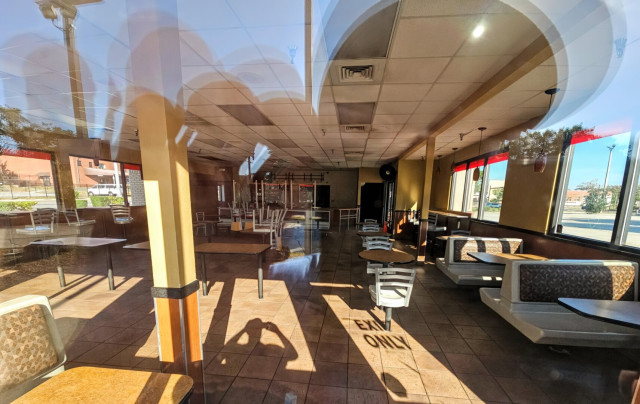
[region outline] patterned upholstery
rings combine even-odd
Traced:
[[[497,239],[463,239],[459,240],[453,239],[454,245],[454,251],[453,262],[479,262],[475,259],[467,254],[470,252],[507,253],[516,253],[520,247],[521,241]]]
[[[623,300],[630,301],[634,300],[634,290],[635,270],[633,266],[579,265],[550,265],[542,263],[532,264],[520,264],[520,300],[536,302],[556,302],[559,297],[584,298],[607,300]]]
[[[26,380],[34,377],[52,368],[58,361],[57,353],[52,342],[44,312],[39,305],[31,305],[0,316],[0,393],[8,390]]]

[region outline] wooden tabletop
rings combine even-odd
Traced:
[[[567,298],[559,298],[558,301],[561,305],[583,316],[602,321],[625,326],[633,328],[640,329],[640,302],[634,301],[624,301],[602,300],[589,299]]]
[[[237,243],[205,243],[194,246],[195,253],[210,254],[236,254],[255,255],[260,254],[271,248],[271,244],[259,244]],[[138,243],[125,246],[124,248],[131,249],[150,250],[150,243],[148,241]]]
[[[85,247],[89,248],[94,247],[98,247],[127,241],[126,239],[104,238],[82,237],[63,237],[65,238],[60,238],[38,241],[32,242],[29,244],[38,245],[61,246],[68,246]]]
[[[410,263],[414,261],[414,257],[407,253],[401,251],[391,250],[364,250],[359,253],[360,258],[362,258],[368,261],[391,264],[393,263],[400,264],[405,264]]]
[[[387,233],[380,231],[375,232],[371,231],[361,231],[357,232],[357,235],[363,237],[390,237],[392,236],[388,233]]]
[[[470,252],[467,254],[484,263],[498,265],[505,265],[509,262],[515,260],[548,260],[548,258],[536,255],[530,254],[520,254],[498,253],[474,252]]]
[[[94,404],[111,403],[178,403],[191,393],[193,386],[193,381],[190,376],[183,375],[121,369],[89,367],[76,367],[55,376],[31,390],[13,402],[22,404],[31,403],[35,404],[48,403],[90,403]]]

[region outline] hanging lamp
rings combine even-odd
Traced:
[[[451,172],[454,172],[456,167],[455,160],[455,153],[458,148],[456,147],[452,148],[453,152],[453,158],[450,169],[451,169]]]
[[[540,152],[534,162],[534,172],[539,173],[543,173],[546,167],[547,160],[547,156],[544,148],[541,148]],[[545,89],[544,93],[550,96],[549,107],[549,111],[552,104],[553,96],[560,90],[557,88],[550,88],[546,90]],[[543,146],[544,144],[544,138],[543,140]]]
[[[473,176],[473,181],[478,181],[480,177],[480,172],[479,167],[477,167],[474,169]],[[481,134],[480,142],[479,143],[479,150],[478,155],[482,154],[481,153],[481,148],[483,135],[483,131],[487,129],[486,127],[479,127],[478,130],[480,130]]]
[[[439,175],[441,171],[440,168],[440,158],[443,156],[441,155],[437,155],[438,159],[438,163],[436,168],[435,170],[435,174],[438,175]]]

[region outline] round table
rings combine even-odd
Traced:
[[[414,261],[414,257],[410,254],[401,251],[389,250],[364,250],[359,253],[359,257],[368,261],[382,263],[384,267],[388,267],[389,264],[406,264],[410,263]]]
[[[363,237],[391,237],[391,234],[385,232],[379,231],[376,232],[372,231],[359,231],[358,230],[357,235]]]

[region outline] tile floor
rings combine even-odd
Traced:
[[[477,403],[488,402],[545,403],[624,403],[630,401],[617,391],[620,372],[637,369],[637,351],[581,348],[569,348],[570,355],[555,354],[545,346],[534,345],[482,304],[475,289],[457,288],[432,265],[420,265],[409,309],[395,309],[391,332],[384,332],[380,323],[385,314],[370,301],[365,264],[358,256],[362,242],[353,232],[287,230],[285,254],[273,251],[268,254],[264,299],[258,300],[254,258],[213,256],[207,260],[211,294],[200,297],[201,327],[208,403],[283,403],[286,392],[295,392],[298,403]],[[109,292],[100,253],[73,249],[63,256],[69,286],[60,290],[52,257],[0,269],[0,302],[26,294],[49,295],[66,347],[68,367],[89,365],[158,370],[158,359],[153,304],[149,290],[152,284],[149,255],[143,251],[120,250],[114,257],[117,290]]]

